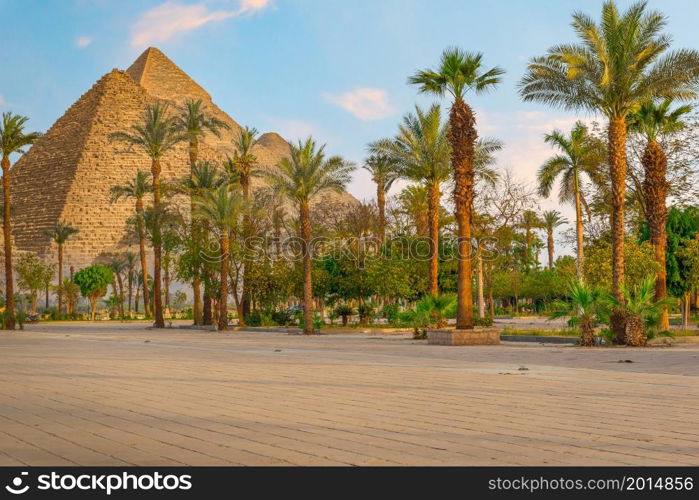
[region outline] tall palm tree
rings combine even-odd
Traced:
[[[113,186],[111,189],[111,203],[118,201],[121,197],[135,199],[135,206],[136,218],[135,216],[136,229],[139,242],[139,251],[141,271],[144,276],[148,276],[146,250],[146,239],[144,223],[144,214],[145,212],[144,199],[147,194],[151,193],[153,189],[152,184],[148,178],[148,173],[139,170],[134,178],[122,185]],[[151,312],[149,302],[146,297],[149,297],[147,280],[142,280],[142,289],[144,300],[144,312],[146,317],[151,317]]]
[[[124,255],[124,259],[126,267],[127,285],[127,312],[129,319],[131,317],[133,302],[133,288],[135,280],[135,270],[138,257],[134,252],[128,251]]]
[[[194,317],[194,324],[211,324],[211,297],[206,289],[204,293],[204,303],[202,308],[201,286],[202,276],[206,275],[206,267],[201,259],[202,252],[208,240],[209,228],[209,222],[204,219],[198,219],[198,224],[193,227],[196,236],[189,239],[190,249],[193,259],[194,266],[193,273],[196,277],[193,281],[193,292],[195,283],[199,286],[198,292],[194,294],[194,301],[198,303],[199,317]],[[175,190],[189,196],[193,204],[197,196],[202,195],[205,191],[216,189],[224,183],[225,179],[217,165],[211,162],[202,161],[192,167],[190,176],[180,182]],[[193,210],[192,214],[196,215],[197,210]],[[204,280],[205,288],[208,281]]]
[[[220,139],[222,130],[230,130],[230,125],[226,122],[209,113],[206,106],[201,99],[187,99],[182,106],[178,107],[178,111],[175,117],[176,128],[187,134],[189,158],[191,173],[198,162],[199,144],[204,135],[209,133]],[[192,282],[193,292],[193,316],[195,325],[202,325],[202,307],[201,278],[199,272],[195,272]],[[192,238],[199,238],[195,218],[191,218]],[[192,215],[194,211],[193,199],[190,197],[190,207]]]
[[[387,156],[378,154],[371,154],[365,161],[363,168],[371,174],[372,180],[376,185],[376,189],[378,213],[378,238],[381,245],[385,242],[386,223],[385,206],[386,202],[385,197],[390,188],[399,177],[399,172],[396,163]]]
[[[555,181],[560,177],[560,187],[558,196],[560,203],[571,203],[575,206],[576,218],[577,268],[578,279],[583,280],[584,258],[584,233],[582,208],[586,203],[583,191],[581,174],[584,173],[591,177],[595,177],[597,172],[603,163],[604,148],[600,142],[589,135],[587,127],[578,120],[568,136],[557,130],[545,135],[545,142],[562,152],[547,160],[539,169],[537,174],[539,195],[546,197],[550,196]]]
[[[658,270],[655,283],[655,301],[661,301],[667,298],[666,254],[667,240],[666,226],[667,218],[667,208],[666,203],[669,187],[667,179],[667,157],[659,141],[662,136],[676,133],[685,127],[682,117],[693,109],[690,105],[679,106],[672,110],[670,108],[672,100],[666,99],[659,103],[646,102],[634,113],[628,116],[629,130],[645,138],[646,144],[641,159],[644,171],[643,193],[644,197],[645,215],[650,229],[650,241],[653,246],[655,259],[658,264]],[[667,307],[663,307],[660,322],[661,330],[669,330],[669,319]]]
[[[473,329],[473,311],[471,255],[471,223],[475,176],[475,151],[477,136],[475,115],[464,99],[467,92],[483,93],[493,89],[500,81],[500,76],[505,72],[497,66],[487,70],[482,69],[482,54],[465,52],[455,47],[444,50],[438,68],[419,71],[407,80],[411,84],[418,85],[420,92],[442,96],[449,94],[453,100],[449,120],[449,141],[451,145],[451,160],[454,178],[454,193],[458,231],[459,246],[456,328],[461,329]]]
[[[220,279],[218,309],[218,331],[226,330],[228,326],[228,286],[229,264],[229,245],[231,232],[236,225],[244,206],[244,201],[240,193],[236,190],[231,190],[227,185],[222,185],[214,190],[206,190],[195,197],[195,209],[198,215],[210,221],[219,233],[220,261]]]
[[[67,240],[72,236],[78,233],[78,229],[74,228],[68,224],[61,221],[59,221],[55,227],[46,233],[57,245],[58,255],[58,279],[57,283],[58,307],[59,314],[63,312],[63,293],[62,289],[63,277],[63,268],[64,246]]]
[[[153,194],[156,220],[153,227],[154,269],[153,277],[155,328],[165,328],[163,312],[161,288],[162,283],[161,274],[162,244],[160,232],[160,225],[157,218],[161,212],[159,209],[162,202],[161,195],[161,159],[179,143],[188,139],[188,135],[178,127],[177,118],[169,113],[169,107],[167,103],[157,102],[156,104],[147,106],[140,123],[131,126],[129,131],[121,131],[110,134],[110,140],[120,141],[135,147],[146,153],[151,160],[151,170],[153,189]]]
[[[546,211],[542,214],[542,218],[547,235],[548,265],[549,270],[553,269],[554,259],[554,239],[553,234],[556,228],[568,222],[566,220],[558,211],[552,210],[549,211]]]
[[[450,165],[450,147],[447,135],[447,125],[442,123],[440,105],[432,105],[426,112],[417,105],[414,113],[407,113],[399,127],[399,133],[392,139],[383,139],[370,144],[369,149],[375,154],[384,155],[397,166],[400,176],[415,182],[424,183],[428,190],[428,217],[430,253],[429,284],[430,294],[438,295],[438,267],[439,215],[442,184],[447,181],[451,172]]]
[[[242,193],[248,207],[250,207],[251,182],[253,177],[257,177],[261,175],[259,168],[259,162],[255,154],[252,152],[257,143],[258,131],[253,127],[245,127],[240,130],[238,137],[233,141],[234,153],[231,163],[235,168],[237,176],[237,180],[242,189]],[[245,256],[243,270],[242,301],[241,307],[243,316],[240,320],[241,324],[244,324],[245,316],[249,314],[250,310],[250,299],[249,295],[250,281],[250,260]],[[243,241],[247,242],[252,233],[252,218],[248,212],[243,217]]]
[[[541,229],[544,225],[542,220],[536,212],[532,210],[525,210],[522,214],[520,223],[525,232],[524,237],[523,260],[525,270],[528,271],[532,264],[536,264],[537,260],[533,257],[533,252],[535,244],[535,235],[533,232],[534,229]],[[536,256],[538,258],[538,251]]]
[[[608,159],[611,180],[612,272],[612,293],[620,303],[624,301],[623,291],[625,267],[624,262],[624,211],[627,163],[626,150],[627,116],[645,102],[658,98],[691,99],[697,95],[696,83],[699,76],[699,52],[685,49],[665,54],[669,48],[671,39],[661,32],[666,24],[666,17],[659,12],[646,10],[646,1],[637,2],[621,14],[613,0],[603,3],[601,21],[598,25],[590,16],[579,12],[573,14],[572,25],[579,39],[578,44],[563,44],[552,47],[545,56],[533,58],[520,84],[520,93],[525,101],[535,101],[571,110],[586,110],[606,116],[608,120]],[[612,316],[612,328],[619,343],[625,343],[625,322],[623,312],[618,309]]]
[[[4,329],[13,330],[15,326],[14,295],[14,287],[12,257],[11,203],[11,172],[10,155],[15,154],[23,154],[25,146],[33,145],[39,138],[41,134],[37,132],[24,133],[24,127],[29,118],[6,111],[2,116],[2,121],[0,125],[0,137],[1,159],[0,164],[2,168],[3,178],[3,226],[5,269],[5,280],[6,288],[5,293],[6,307],[3,324]]]
[[[291,155],[278,161],[276,168],[265,172],[265,176],[272,186],[282,195],[298,206],[300,223],[300,232],[303,248],[303,268],[304,282],[303,293],[304,315],[304,334],[313,334],[313,305],[311,267],[311,241],[312,235],[310,215],[310,203],[320,194],[327,191],[343,191],[350,179],[350,174],[355,169],[354,165],[337,156],[326,157],[324,145],[319,147],[310,136],[305,142],[299,141],[297,145],[291,145]]]

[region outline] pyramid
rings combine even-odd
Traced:
[[[90,264],[101,255],[123,251],[127,245],[126,221],[134,212],[132,199],[110,203],[110,188],[133,178],[137,170],[150,171],[150,161],[145,154],[107,139],[110,133],[128,128],[139,121],[146,105],[162,100],[180,105],[187,98],[202,99],[208,110],[232,127],[218,138],[210,134],[205,135],[200,146],[199,159],[222,162],[233,151],[232,142],[238,135],[240,127],[231,117],[216,106],[207,92],[158,49],[149,48],[125,71],[115,69],[101,78],[60,117],[45,134],[14,166],[12,175],[14,243],[19,252],[33,252],[47,258],[55,252],[46,233],[61,219],[80,231],[66,246],[66,263],[79,268]],[[274,132],[261,135],[254,152],[262,165],[272,165],[289,152],[289,146],[283,138]],[[164,181],[182,178],[189,173],[187,145],[182,143],[164,157],[162,163]],[[355,200],[350,195],[342,195],[349,204]]]

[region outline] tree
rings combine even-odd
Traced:
[[[107,293],[107,288],[114,280],[114,276],[111,269],[106,266],[98,264],[94,264],[77,272],[74,277],[74,281],[80,288],[81,294],[90,301],[91,309],[91,320],[95,320],[97,305],[97,301]]]
[[[428,224],[428,206],[427,199],[428,195],[426,186],[422,185],[409,185],[402,190],[398,197],[402,211],[412,220],[415,232],[418,236],[423,237],[429,235]]]
[[[363,168],[371,174],[372,180],[376,185],[376,190],[378,213],[378,237],[380,244],[384,244],[386,237],[386,221],[385,208],[386,202],[385,198],[387,193],[393,184],[400,176],[396,163],[387,156],[379,154],[371,154],[365,161]]]
[[[132,309],[133,301],[132,303],[133,295],[133,288],[135,281],[135,271],[138,255],[128,250],[124,255],[125,268],[127,279],[127,313],[129,318],[131,318]]]
[[[579,39],[578,44],[563,44],[552,47],[545,56],[533,58],[520,84],[520,93],[525,101],[536,101],[570,110],[586,110],[606,116],[608,120],[608,160],[611,181],[612,269],[612,292],[619,302],[623,302],[625,220],[624,215],[627,163],[626,151],[627,117],[643,103],[657,98],[692,99],[697,95],[696,84],[699,73],[699,52],[685,49],[665,54],[670,46],[670,37],[661,32],[666,24],[666,17],[657,11],[647,11],[645,1],[635,3],[621,14],[613,0],[603,3],[600,25],[582,12],[573,13],[572,25]],[[618,342],[623,343],[625,336],[625,324],[623,314],[618,310],[612,317],[612,328]]]
[[[124,309],[125,297],[123,279],[123,274],[127,268],[127,264],[123,255],[116,255],[109,261],[108,266],[112,271],[115,278],[114,294],[117,299],[117,304],[121,318],[125,317]]]
[[[1,157],[0,164],[2,168],[3,178],[3,228],[5,272],[5,312],[3,318],[3,329],[14,330],[15,326],[14,291],[12,256],[11,202],[11,172],[10,155],[15,154],[23,154],[25,147],[33,144],[42,136],[37,132],[25,133],[24,127],[29,118],[6,111],[2,116],[2,123],[0,123],[0,139]]]
[[[533,255],[532,249],[534,249],[535,239],[538,240],[533,232],[534,229],[540,229],[544,227],[544,223],[539,216],[534,210],[525,210],[522,215],[520,223],[525,232],[524,236],[523,255],[523,265],[525,271],[529,271],[533,265],[535,269],[538,265],[535,258],[539,255]]]
[[[399,133],[392,139],[379,140],[370,145],[370,150],[376,154],[383,154],[398,166],[400,176],[415,182],[423,183],[427,186],[428,221],[430,256],[429,278],[430,282],[430,293],[438,295],[438,268],[439,216],[441,193],[441,185],[448,179],[450,172],[449,156],[450,152],[446,124],[442,124],[440,106],[432,105],[426,112],[417,105],[414,113],[408,113],[399,127]]]
[[[145,171],[138,170],[133,180],[128,181],[122,185],[113,186],[111,189],[111,203],[118,201],[121,197],[135,199],[135,222],[137,235],[139,242],[139,251],[141,271],[144,275],[148,275],[147,265],[146,248],[145,244],[146,240],[144,224],[144,199],[147,194],[152,192],[152,184],[148,179],[148,175]],[[149,295],[147,280],[143,280],[142,285],[142,289],[144,300],[144,311],[146,317],[150,317],[151,313],[149,301],[147,299]],[[138,307],[136,303],[136,311],[138,311]]]
[[[325,145],[318,147],[315,141],[309,137],[305,142],[299,141],[297,145],[291,145],[291,154],[278,162],[275,169],[265,173],[266,177],[272,186],[282,195],[297,205],[299,212],[301,238],[303,258],[303,274],[304,334],[313,334],[313,306],[311,252],[311,243],[312,233],[310,215],[310,202],[325,191],[343,191],[350,179],[350,174],[354,169],[354,165],[337,156],[326,157]]]
[[[58,307],[58,314],[62,313],[63,311],[62,289],[61,285],[63,281],[63,268],[64,246],[67,240],[72,236],[78,233],[78,229],[74,228],[65,222],[59,221],[55,227],[46,233],[57,245],[58,253],[58,276],[57,285]]]
[[[578,281],[570,282],[568,293],[569,301],[558,301],[555,305],[555,310],[548,318],[553,319],[570,316],[569,326],[576,326],[580,328],[581,335],[580,344],[586,347],[595,346],[594,329],[596,325],[605,314],[607,302],[606,295],[601,288],[590,286]]]
[[[239,217],[244,208],[244,202],[239,191],[231,190],[225,184],[213,191],[205,191],[195,198],[195,209],[197,214],[211,222],[219,233],[219,245],[220,273],[218,311],[218,331],[228,329],[228,288],[230,235],[232,230],[237,226]]]
[[[242,129],[233,144],[235,151],[231,162],[235,169],[237,179],[241,187],[244,200],[248,209],[253,208],[250,199],[252,178],[260,176],[259,162],[252,149],[256,146],[258,132],[255,128],[246,126]],[[243,314],[239,321],[244,325],[244,318],[250,311],[250,269],[253,263],[247,256],[245,251],[243,264],[242,305],[241,309]],[[247,250],[247,243],[252,234],[252,220],[250,212],[243,215],[243,234],[244,250]]]
[[[471,282],[471,225],[474,190],[475,162],[475,151],[477,135],[475,115],[464,99],[466,93],[471,90],[477,93],[487,92],[495,87],[500,81],[500,77],[504,72],[501,68],[495,67],[484,71],[482,67],[482,54],[465,52],[457,48],[448,48],[443,52],[440,64],[437,70],[421,70],[409,79],[409,83],[418,85],[421,92],[443,96],[448,93],[453,97],[453,103],[450,111],[448,139],[451,145],[451,162],[454,173],[454,193],[458,231],[458,258],[457,329],[473,329],[473,302]]]
[[[667,178],[667,156],[659,142],[659,136],[677,133],[685,127],[681,117],[690,112],[693,107],[686,105],[670,110],[672,100],[666,99],[657,105],[651,101],[642,104],[640,108],[628,117],[630,131],[643,136],[646,143],[641,159],[644,170],[644,178],[643,187],[645,214],[649,227],[651,244],[653,245],[655,258],[658,264],[658,272],[655,282],[655,301],[661,301],[667,298],[666,258],[667,236],[666,228],[667,220],[667,211],[666,200],[668,195],[669,185]],[[664,306],[660,321],[661,329],[669,330],[669,314]]]
[[[135,147],[146,153],[151,161],[151,170],[155,211],[156,218],[160,212],[158,209],[162,203],[160,178],[161,170],[161,159],[179,143],[188,139],[188,135],[179,127],[177,117],[169,115],[169,107],[167,103],[158,102],[148,106],[142,116],[142,122],[131,126],[128,132],[121,131],[110,134],[110,140],[120,141]],[[161,288],[162,281],[161,272],[162,246],[159,221],[156,219],[154,226],[153,242],[154,254],[154,271],[153,275],[154,291],[154,302],[155,328],[165,328],[163,312]]]
[[[560,177],[560,187],[558,196],[560,203],[572,203],[575,209],[576,217],[576,240],[578,277],[582,280],[584,265],[584,233],[582,208],[586,203],[583,191],[581,174],[584,173],[591,177],[595,176],[603,161],[603,144],[591,137],[586,126],[581,122],[577,122],[567,137],[561,131],[557,130],[545,135],[545,142],[561,151],[561,153],[547,160],[539,169],[537,173],[539,194],[544,197],[550,196],[555,181]]]
[[[554,239],[553,234],[555,229],[563,224],[567,223],[566,219],[558,212],[554,210],[543,212],[543,221],[547,236],[548,262],[548,268],[553,270],[554,260]]]
[[[16,269],[18,277],[18,284],[19,288],[28,292],[31,299],[31,313],[36,315],[37,309],[38,292],[45,287],[45,283],[54,275],[55,270],[55,266],[46,264],[42,261],[33,253],[23,255],[19,260]]]
[[[175,117],[175,126],[187,135],[191,176],[194,176],[194,170],[198,162],[199,143],[205,134],[209,133],[220,139],[222,130],[230,130],[230,125],[224,121],[219,119],[209,112],[201,99],[186,99],[183,106],[178,108],[178,112]],[[194,272],[192,283],[194,298],[193,311],[194,325],[203,325],[202,315],[201,280],[199,272]],[[194,216],[194,199],[190,197],[191,223],[191,235],[193,239],[199,237]]]
[[[649,330],[659,326],[663,310],[669,303],[667,298],[657,301],[653,300],[655,279],[651,277],[643,281],[638,285],[632,288],[624,287],[624,301],[618,301],[615,297],[611,298],[613,305],[624,310],[627,318],[625,344],[632,346],[643,346],[647,344]]]

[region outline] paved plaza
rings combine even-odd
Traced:
[[[149,330],[144,323],[31,324],[25,332],[0,333],[0,465],[547,465],[699,465],[699,345],[639,349],[619,348],[592,349],[523,343],[472,347],[430,346],[402,335],[334,335],[307,337],[257,332],[216,333],[175,329]]]

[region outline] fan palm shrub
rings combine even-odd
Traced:
[[[580,342],[582,346],[589,347],[595,345],[595,329],[598,324],[606,319],[609,305],[608,294],[601,288],[589,285],[579,281],[569,283],[567,301],[555,301],[554,306],[554,311],[549,315],[549,319],[555,319],[563,317],[569,317],[568,326],[579,328],[581,333]]]

